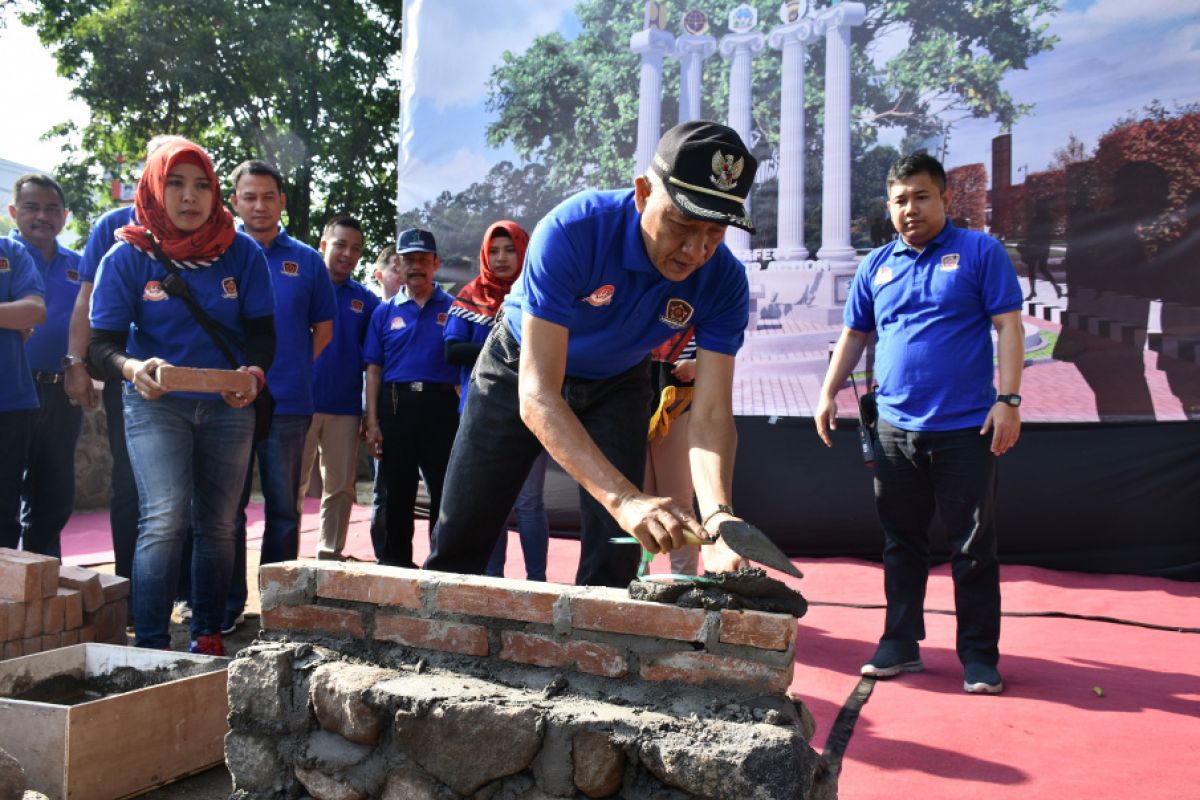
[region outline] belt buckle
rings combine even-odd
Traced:
[[[420,381],[410,382],[410,389],[416,392],[420,392],[424,391],[424,383]]]

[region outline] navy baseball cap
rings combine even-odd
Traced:
[[[413,228],[402,231],[399,236],[396,249],[398,255],[412,252],[426,252],[436,254],[437,250],[435,239],[432,233],[425,230]]]
[[[651,167],[662,179],[668,194],[680,212],[689,218],[734,226],[754,234],[755,229],[746,211],[745,201],[752,187],[757,168],[757,161],[750,153],[739,136],[732,128],[713,122],[698,120],[678,124],[662,135]]]

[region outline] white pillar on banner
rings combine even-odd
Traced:
[[[678,123],[700,119],[701,115],[701,103],[702,93],[701,86],[703,62],[714,54],[717,48],[716,40],[711,35],[701,35],[683,34],[676,39],[674,56],[680,61],[680,97]]]
[[[822,209],[822,244],[817,258],[830,262],[836,283],[848,264],[851,276],[857,260],[850,238],[851,86],[851,51],[850,28],[863,24],[866,6],[857,2],[844,2],[822,11],[817,18],[826,34],[826,63],[824,157]]]
[[[752,147],[751,132],[751,112],[752,102],[751,85],[753,57],[764,48],[764,36],[760,33],[751,31],[724,35],[720,41],[720,54],[725,60],[730,61],[730,87],[728,125],[737,132],[748,149]],[[745,262],[752,261],[750,233],[730,226],[726,233],[725,242],[735,256]],[[749,211],[750,203],[748,197],[746,205]]]
[[[775,261],[798,262],[807,260],[808,251],[804,244],[805,67],[805,46],[820,37],[820,28],[811,20],[804,19],[777,27],[769,33],[768,40],[771,47],[782,51],[782,67],[780,137],[778,174],[777,239]]]
[[[639,92],[639,109],[637,139],[633,178],[644,174],[651,162],[661,133],[661,94],[663,57],[673,52],[675,40],[672,34],[661,30],[649,28],[637,32],[630,37],[630,49],[641,57]]]

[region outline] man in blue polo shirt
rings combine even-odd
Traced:
[[[476,363],[474,384],[455,443],[429,569],[482,573],[503,520],[541,446],[581,485],[583,531],[577,584],[624,586],[636,575],[639,548],[608,541],[624,529],[652,553],[683,547],[688,533],[710,539],[721,521],[736,520],[730,502],[736,435],[731,411],[734,357],[742,343],[748,316],[748,286],[744,267],[722,243],[728,224],[753,232],[744,205],[757,165],[736,133],[726,126],[697,120],[674,127],[661,138],[650,171],[636,179],[633,191],[583,192],[565,201],[539,223],[529,244],[524,269]],[[694,401],[689,436],[692,470],[702,520],[669,499],[642,493],[646,435],[652,400],[648,354],[656,346],[690,325],[694,327],[698,353]],[[705,560],[714,571],[744,564],[718,540]]]
[[[22,479],[26,468],[29,445],[38,411],[38,396],[23,340],[23,333],[47,320],[42,280],[32,258],[21,244],[6,238],[0,240],[0,367],[8,378],[0,384],[0,472],[0,547],[16,548],[21,537],[20,514]]]
[[[883,678],[923,669],[918,642],[924,638],[923,604],[928,573],[928,527],[936,510],[944,522],[951,546],[957,622],[957,654],[964,667],[964,690],[992,695],[1004,689],[999,672],[1000,596],[994,509],[998,457],[1014,446],[1020,434],[1019,392],[1023,361],[1022,294],[1010,259],[1000,242],[980,232],[956,228],[946,216],[947,195],[945,171],[937,160],[923,153],[899,159],[887,176],[888,208],[900,238],[871,252],[858,266],[845,308],[844,327],[828,368],[815,419],[818,435],[830,447],[829,430],[836,427],[836,395],[860,359],[872,333],[879,336],[875,354],[877,417],[875,487],[877,510],[885,535],[884,559],[887,606],[884,631],[875,655],[860,669],[864,676]],[[998,331],[999,395],[993,383],[992,327]]]
[[[266,381],[276,404],[268,436],[254,445],[237,515],[235,568],[221,633],[231,633],[241,621],[247,593],[245,556],[246,508],[250,496],[254,464],[257,456],[264,500],[265,520],[260,563],[266,564],[298,558],[300,513],[298,502],[304,444],[314,409],[312,393],[312,364],[331,340],[335,307],[333,287],[319,252],[290,236],[280,222],[286,203],[282,177],[274,166],[256,159],[241,164],[232,172],[230,204],[242,221],[241,229],[261,245],[268,264],[275,301],[276,353]]]
[[[305,443],[301,490],[302,500],[316,459],[320,456],[322,487],[319,540],[316,557],[325,560],[342,560],[352,508],[356,498],[355,482],[363,414],[363,344],[372,315],[379,302],[375,294],[351,277],[362,256],[364,237],[360,221],[348,215],[336,215],[326,223],[319,246],[336,295],[336,314],[333,340],[313,366],[314,417]]]
[[[73,510],[75,488],[74,453],[82,422],[82,410],[71,402],[64,390],[64,371],[74,366],[66,354],[71,314],[80,285],[79,254],[60,246],[56,238],[65,224],[68,213],[64,194],[59,184],[47,175],[30,173],[17,178],[13,191],[13,200],[8,209],[18,228],[10,237],[25,247],[39,272],[45,290],[46,322],[36,327],[25,346],[39,398],[39,411],[32,433],[22,493],[22,536],[24,549],[60,558],[60,535]]]
[[[363,351],[366,365],[366,437],[373,456],[380,458],[386,489],[386,540],[381,564],[415,568],[412,555],[413,521],[419,469],[431,499],[429,528],[436,526],[448,460],[458,426],[458,368],[445,362],[443,332],[453,298],[433,281],[440,262],[432,232],[410,228],[401,233],[396,248],[404,278],[404,289],[374,311]]]

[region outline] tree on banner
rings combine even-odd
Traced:
[[[295,236],[315,244],[324,214],[345,209],[362,217],[371,235],[390,239],[394,232],[395,150],[399,81],[391,62],[400,47],[401,0],[277,0],[269,4],[248,0],[199,0],[183,5],[165,0],[44,0],[29,3],[20,20],[36,28],[42,43],[54,49],[59,74],[76,84],[72,95],[88,103],[93,117],[81,132],[81,146],[69,148],[60,173],[78,225],[84,227],[113,201],[96,191],[107,180],[131,181],[149,138],[162,132],[188,136],[209,149],[220,170],[228,170],[247,158],[261,158],[279,165],[287,183],[287,225]],[[66,134],[69,123],[53,129],[50,135]]]
[[[1013,0],[1003,3],[947,3],[936,0],[895,0],[868,4],[866,23],[852,29],[853,153],[856,162],[874,145],[880,127],[900,127],[912,142],[947,132],[954,122],[969,117],[990,118],[1007,127],[1029,110],[1001,87],[1001,80],[1011,70],[1024,68],[1031,57],[1053,47],[1057,38],[1047,34],[1043,19],[1060,5],[1050,0]],[[550,185],[569,191],[586,185],[608,187],[627,185],[631,176],[638,107],[638,60],[629,51],[630,36],[644,24],[637,5],[585,0],[575,8],[583,31],[570,42],[557,33],[539,36],[523,55],[507,54],[491,76],[489,107],[499,118],[488,129],[488,142],[496,147],[509,141],[523,158],[548,164]],[[770,160],[779,137],[780,52],[767,48],[753,60],[753,145],[760,160]],[[807,163],[821,163],[825,43],[823,38],[807,48],[805,83]],[[703,87],[702,116],[724,120],[728,103],[726,69],[715,59],[708,62]],[[669,29],[675,30],[687,9],[703,10],[715,28],[724,31],[730,0],[665,0]],[[665,126],[674,122],[678,114],[679,69],[664,70],[662,118]],[[908,44],[882,67],[876,67],[871,57],[883,41],[893,42],[904,36]],[[778,0],[754,0],[763,31],[778,17]],[[872,187],[870,196],[854,195],[854,216],[864,216],[879,187]],[[809,208],[818,209],[821,187],[818,173],[816,181],[806,181]],[[767,207],[756,194],[755,207]]]

